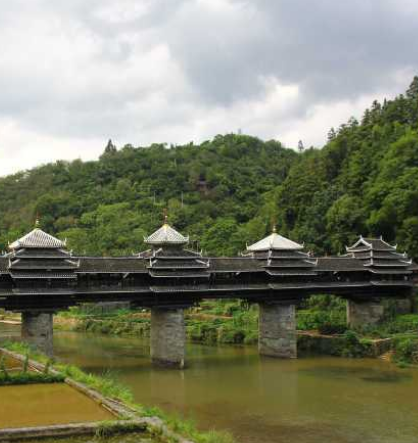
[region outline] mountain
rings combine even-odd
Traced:
[[[245,248],[245,243],[257,240],[269,231],[274,219],[280,232],[318,253],[339,253],[359,235],[375,236],[383,235],[386,241],[397,243],[413,257],[418,259],[418,77],[415,77],[407,92],[390,101],[374,102],[359,121],[353,118],[328,134],[328,143],[321,149],[308,149],[297,152],[285,148],[277,141],[264,141],[245,135],[230,134],[216,137],[199,145],[169,146],[157,144],[147,147],[126,146],[118,150],[110,141],[99,160],[91,162],[57,162],[0,179],[0,248],[30,229],[36,217],[40,217],[43,229],[68,240],[69,247],[82,254],[107,255],[129,254],[143,248],[143,237],[161,225],[166,208],[170,222],[185,234],[190,234],[193,248],[201,248],[208,254],[235,254]]]

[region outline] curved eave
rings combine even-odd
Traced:
[[[189,278],[206,278],[206,279],[210,278],[210,274],[195,274],[179,275],[175,273],[169,274],[168,273],[164,274],[156,274],[152,272],[150,272],[150,276],[154,278],[174,278],[178,279]]]
[[[147,269],[143,269],[143,270],[132,271],[132,270],[103,270],[75,270],[76,275],[77,274],[120,274],[124,275],[129,274],[148,274],[148,270]]]
[[[164,240],[157,240],[155,241],[151,240],[146,240],[145,238],[144,242],[149,245],[156,246],[167,246],[174,245],[178,246],[185,245],[189,242],[189,237],[187,237],[186,240],[182,241]]]
[[[394,270],[384,269],[386,270],[373,269],[369,268],[368,271],[375,274],[388,275],[408,275],[412,274],[412,271],[410,270],[400,270],[398,269]]]

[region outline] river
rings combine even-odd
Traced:
[[[110,371],[116,378],[130,387],[137,401],[146,405],[155,405],[169,411],[193,418],[201,428],[225,429],[233,433],[237,441],[243,443],[418,443],[418,370],[399,369],[387,362],[369,359],[360,360],[323,357],[304,357],[293,361],[259,358],[255,347],[217,347],[189,344],[187,350],[189,367],[184,371],[153,369],[150,364],[147,340],[139,338],[124,338],[65,332],[56,332],[54,342],[57,358],[97,374]],[[17,335],[19,327],[0,325],[0,333]]]

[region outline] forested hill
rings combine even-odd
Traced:
[[[189,234],[194,242],[192,246],[202,248],[209,253],[232,254],[246,246],[245,242],[264,235],[272,217],[256,218],[265,204],[264,195],[283,182],[298,155],[292,150],[283,148],[277,141],[264,142],[254,137],[229,134],[201,144],[171,147],[163,145],[135,148],[129,145],[117,150],[110,142],[99,160],[91,162],[58,162],[0,179],[0,246],[3,250],[8,241],[33,228],[35,218],[39,215],[43,229],[68,240],[69,247],[82,254],[127,254],[144,249],[143,238],[162,225],[164,209],[167,209],[170,222],[185,234]]]
[[[234,254],[246,247],[244,243],[257,240],[269,231],[272,220],[276,220],[280,232],[320,253],[339,253],[359,235],[381,235],[418,259],[418,78],[415,78],[407,92],[392,101],[375,102],[365,112],[360,122],[354,119],[329,133],[329,141],[321,150],[309,149],[301,153],[285,148],[277,141],[264,142],[251,136],[230,134],[196,145],[169,147],[163,145],[135,148],[129,145],[117,150],[110,142],[100,159],[94,162],[57,162],[0,179],[0,249],[4,249],[7,243],[32,228],[37,213],[44,229],[68,240],[69,247],[79,253],[104,255],[129,253],[143,249],[143,236],[151,232],[161,224],[163,211],[167,208],[171,223],[193,240],[193,247],[199,247],[209,254]]]
[[[416,259],[418,258],[418,77],[415,77],[405,95],[401,95],[392,101],[375,102],[365,112],[360,122],[354,119],[343,125],[337,131],[331,130],[328,135],[328,142],[322,150],[305,152],[292,168],[287,178],[275,191],[274,205],[278,214],[278,224],[283,232],[296,240],[303,241],[309,246],[316,244],[321,246],[321,252],[340,252],[359,235],[383,236],[386,241],[398,244],[401,250],[405,250]]]

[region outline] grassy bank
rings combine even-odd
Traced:
[[[163,420],[169,429],[173,432],[181,435],[191,440],[196,443],[233,443],[234,441],[231,435],[225,432],[212,431],[204,432],[199,431],[192,421],[187,420],[167,414],[157,408],[153,408],[145,407],[134,402],[133,396],[130,390],[125,386],[117,382],[109,376],[99,376],[83,372],[78,368],[72,365],[67,365],[57,362],[52,363],[46,356],[33,350],[26,343],[11,342],[0,345],[4,348],[22,355],[28,356],[28,359],[34,360],[44,364],[49,368],[59,372],[58,378],[63,379],[67,377],[88,387],[97,391],[105,397],[122,402],[142,417],[157,417]],[[160,434],[157,429],[149,429],[150,433],[155,437],[155,441],[161,441],[161,443],[176,443],[176,440],[169,436]],[[110,427],[117,425],[103,423],[104,434],[101,437],[105,437],[106,431],[110,431]],[[129,428],[129,420],[123,426]],[[49,376],[46,373],[42,375]]]
[[[378,352],[375,345],[377,339],[391,338],[394,359],[399,362],[415,363],[418,343],[418,314],[397,315],[389,302],[386,308],[387,316],[381,324],[353,331],[347,327],[345,300],[327,295],[318,295],[307,299],[297,310],[297,329],[311,334],[299,334],[298,341],[299,350],[329,355],[352,357],[376,356]],[[235,301],[205,301],[199,307],[186,311],[186,332],[189,340],[197,343],[210,344],[256,344],[258,339],[258,305],[251,306]],[[79,331],[115,335],[149,336],[150,328],[150,314],[143,311],[120,310],[104,313],[90,304],[79,308],[73,308],[69,311],[58,316],[57,324],[66,327],[70,327]],[[328,336],[323,340],[318,338],[317,334]],[[335,338],[331,340],[327,337],[332,336]]]

